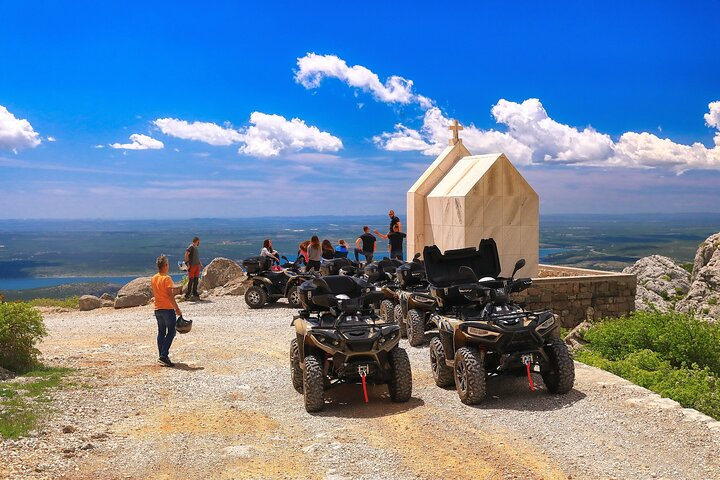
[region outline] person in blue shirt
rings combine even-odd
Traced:
[[[338,244],[335,248],[335,258],[347,258],[348,253],[348,249],[346,241],[343,239],[338,240]]]

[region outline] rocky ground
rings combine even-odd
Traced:
[[[462,406],[455,391],[436,388],[430,373],[427,348],[412,348],[402,341],[410,353],[414,378],[413,400],[405,404],[391,404],[384,387],[370,388],[370,404],[363,404],[359,387],[349,386],[330,391],[325,412],[313,415],[305,413],[301,396],[291,387],[288,360],[292,310],[281,304],[250,312],[241,297],[225,297],[181,306],[195,322],[192,333],[178,337],[171,352],[178,368],[160,367],[156,362],[152,307],[45,314],[50,337],[40,346],[47,364],[78,368],[73,380],[76,386],[58,391],[47,420],[38,435],[17,441],[0,440],[0,478],[134,479],[139,478],[328,478],[460,479],[593,478],[641,479],[650,478],[704,479],[720,478],[720,424],[600,370],[578,364],[576,388],[566,396],[549,395],[544,389],[531,393],[524,378],[500,378],[489,381],[490,398],[477,408]]]

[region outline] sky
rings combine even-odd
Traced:
[[[448,142],[450,120],[457,119],[464,128],[459,135],[472,154],[504,152],[540,195],[541,214],[608,213],[718,212],[720,197],[720,2],[414,2],[202,2],[78,2],[0,0],[0,176],[3,184],[0,218],[183,218],[377,214],[392,208],[404,213],[406,191]]]

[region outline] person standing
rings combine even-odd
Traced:
[[[187,290],[185,294],[185,299],[188,300],[191,296],[197,298],[199,297],[198,288],[199,279],[202,266],[199,255],[199,247],[200,241],[199,237],[195,236],[185,252],[185,261],[188,266],[188,278],[189,280]]]
[[[400,223],[398,222],[392,226],[393,230],[388,235],[384,235],[375,230],[374,233],[383,238],[389,240],[390,259],[403,259],[403,242],[406,236],[406,234],[400,231]]]
[[[175,295],[182,293],[182,286],[178,287],[174,287],[172,279],[168,274],[169,266],[167,257],[161,255],[156,261],[158,272],[152,277],[151,282],[154,298],[155,315],[157,322],[158,329],[157,342],[159,354],[159,362],[170,367],[175,366],[169,357],[169,350],[176,333],[175,327],[178,316],[182,316],[181,311],[175,299]]]
[[[363,234],[356,240],[355,256],[356,262],[359,262],[359,254],[363,254],[366,260],[366,264],[372,262],[376,246],[376,237],[370,233],[370,230],[368,226],[363,226]]]
[[[311,270],[319,271],[320,269],[322,253],[322,247],[318,235],[312,235],[311,239],[307,249],[308,255],[308,261],[306,271],[313,271]]]
[[[396,216],[394,210],[389,210],[388,215],[390,218],[390,223],[388,233],[392,233],[394,231],[393,229],[396,224],[399,225],[399,231],[402,231],[401,224],[399,217]]]

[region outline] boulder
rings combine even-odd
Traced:
[[[232,260],[222,257],[212,259],[212,262],[204,268],[201,279],[198,286],[199,291],[212,290],[218,287],[224,286],[233,280],[244,279],[246,275],[242,267]]]
[[[153,297],[151,282],[151,277],[140,277],[133,280],[121,288],[118,293],[114,303],[114,308],[122,308],[146,305]]]
[[[102,304],[102,307],[114,307],[115,300],[101,300]]]
[[[83,295],[78,298],[79,311],[87,311],[96,309],[102,307],[102,300],[94,295]]]
[[[219,287],[213,291],[213,295],[220,296],[240,296],[244,295],[248,287],[248,277],[240,277],[229,281],[228,283],[221,287]]]
[[[112,301],[114,301],[115,297],[113,297],[110,293],[104,292],[100,297],[101,300]]]
[[[678,264],[670,258],[658,255],[652,255],[640,259],[633,265],[624,269],[622,273],[633,274],[637,275],[636,310],[652,310],[667,311],[672,308],[673,304],[686,295],[690,288],[690,274]]]
[[[8,380],[14,378],[15,374],[12,372],[1,367],[0,368],[0,381]]]
[[[684,312],[693,312],[698,316],[713,322],[720,320],[720,232],[711,236],[700,245],[696,253],[694,262],[691,285],[687,297],[678,303],[677,309]]]

